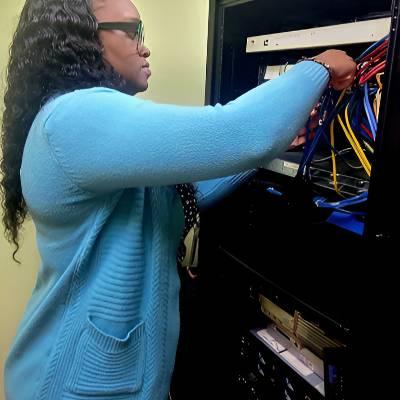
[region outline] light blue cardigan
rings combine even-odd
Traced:
[[[166,399],[174,364],[179,328],[178,294],[179,290],[176,255],[183,224],[182,206],[173,184],[204,181],[248,171],[275,157],[288,146],[307,118],[328,83],[328,72],[317,63],[302,62],[281,77],[251,91],[225,106],[189,107],[156,104],[104,88],[82,90],[57,97],[44,106],[34,121],[25,146],[21,174],[23,194],[36,227],[41,264],[36,286],[8,358],[5,370],[7,400],[90,400]],[[198,183],[200,206],[228,191],[244,177],[246,173],[231,178]]]

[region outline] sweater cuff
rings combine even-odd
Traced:
[[[325,67],[316,62],[310,61],[302,61],[289,70],[287,74],[297,73],[296,74],[302,73],[308,78],[315,83],[316,86],[320,87],[328,85],[330,77],[328,72]]]

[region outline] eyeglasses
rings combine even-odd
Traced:
[[[97,25],[98,30],[107,30],[105,31],[114,30],[119,30],[127,33],[128,36],[133,40],[137,39],[137,48],[138,50],[143,47],[144,43],[144,25],[142,21],[138,20],[139,21],[125,22],[102,22]]]

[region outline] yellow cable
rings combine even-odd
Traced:
[[[341,126],[349,142],[367,173],[367,175],[370,171],[370,169],[368,166],[368,161],[366,164],[365,156],[363,152],[361,154],[360,149],[359,143],[354,141],[354,136],[352,136],[346,127],[341,117],[339,116],[338,115],[338,119]]]
[[[376,76],[377,81],[380,89],[384,88],[383,87],[382,83],[381,78],[384,74],[382,71],[380,74],[379,72]]]
[[[335,145],[334,128],[334,124],[335,120],[333,120],[330,125],[330,134],[331,148],[332,148],[331,152],[332,164],[332,168],[333,182],[335,190],[339,195],[340,193],[337,182],[337,169],[336,158],[334,150],[333,150]]]
[[[347,105],[345,112],[345,117],[348,130],[353,139],[356,146],[361,157],[364,160],[365,164],[366,168],[367,166],[366,172],[368,173],[367,169],[369,170],[369,175],[370,177],[371,169],[371,165],[361,146],[358,141],[353,131],[349,120],[348,109],[349,105]]]
[[[360,144],[359,143],[357,138],[352,128],[350,123],[348,111],[349,106],[348,104],[345,110],[345,119],[348,131],[352,137],[354,142],[356,145],[359,153],[363,158],[366,162],[366,164],[368,163],[369,165],[369,162]]]
[[[345,89],[344,89],[341,94],[336,104],[336,107],[339,105],[343,98],[347,90]]]
[[[355,152],[367,174],[369,177],[371,174],[371,166],[353,131],[352,130],[349,122],[348,113],[348,109],[349,105],[347,105],[345,113],[347,128],[339,114],[338,119],[341,126],[350,144]]]
[[[368,142],[364,141],[363,142],[368,151],[372,154],[374,154],[374,150],[370,144]]]
[[[350,134],[347,130],[340,116],[339,115],[338,119],[341,126],[349,142],[356,154],[360,161],[368,176],[370,176],[370,170],[368,166],[362,156],[358,151],[357,147],[352,138]]]
[[[330,125],[330,136],[331,146],[332,170],[333,182],[335,190],[340,196],[341,194],[338,186],[337,177],[337,167],[336,158],[333,148],[334,150],[335,142],[335,128],[334,130],[335,119],[333,119]],[[338,106],[342,100],[346,92],[346,88],[345,90],[343,90],[336,104],[336,108]]]
[[[378,123],[379,117],[380,107],[381,101],[382,89],[378,89],[375,99],[376,101],[376,117]]]
[[[382,92],[383,86],[382,81],[382,77],[384,74],[384,72],[383,72],[376,74],[376,78],[379,88],[378,90],[375,98],[376,102],[376,112],[375,112],[377,120],[379,119],[379,115],[381,99]]]

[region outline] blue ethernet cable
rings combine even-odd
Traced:
[[[368,86],[369,85],[365,84],[364,89],[364,106],[369,123],[374,139],[375,141],[376,137],[377,129],[377,124],[376,119],[371,107],[369,99],[368,90]]]

